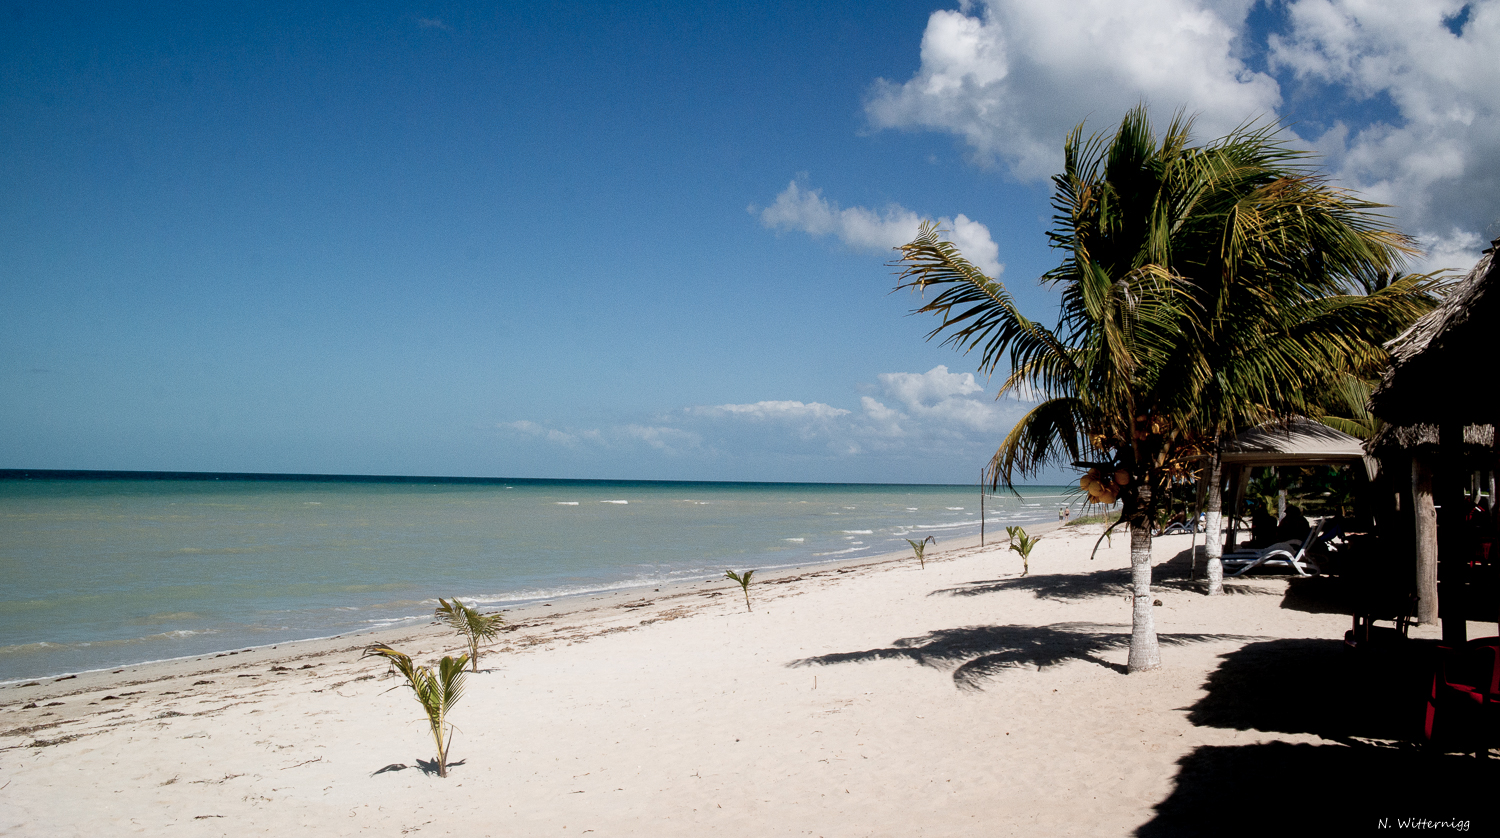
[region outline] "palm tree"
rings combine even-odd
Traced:
[[[1268,130],[1248,127],[1205,147],[1190,145],[1190,121],[1177,117],[1158,143],[1143,107],[1135,108],[1112,136],[1083,137],[1081,124],[1065,143],[1065,170],[1054,178],[1054,225],[1048,238],[1066,257],[1041,280],[1062,290],[1060,319],[1053,330],[1023,316],[1002,284],[981,274],[929,224],[901,250],[899,287],[942,290],[918,310],[942,315],[942,323],[929,334],[966,351],[981,350],[980,371],[992,374],[1007,359],[1010,369],[1000,394],[1025,386],[1042,397],[1006,437],[987,468],[995,487],[1062,462],[1091,468],[1082,482],[1096,499],[1123,501],[1122,520],[1130,525],[1134,605],[1129,671],[1153,669],[1161,664],[1151,608],[1151,523],[1171,484],[1219,434],[1252,417],[1284,415],[1290,405],[1307,405],[1307,387],[1369,345],[1342,332],[1299,328],[1336,307],[1320,300],[1330,281],[1396,266],[1411,244],[1367,214],[1371,205],[1351,200],[1314,176]],[[1248,345],[1266,348],[1240,361],[1239,348]]]
[[[374,644],[366,649],[363,656],[383,657],[390,662],[391,671],[402,675],[426,713],[437,750],[436,762],[439,776],[445,778],[452,735],[447,729],[447,715],[461,698],[465,677],[464,668],[468,657],[462,654],[457,658],[444,656],[438,664],[436,671],[426,666],[418,666],[405,654],[382,644]]]
[[[481,643],[493,640],[502,630],[503,618],[501,614],[482,615],[475,609],[462,603],[456,596],[451,602],[440,598],[440,604],[434,615],[443,620],[464,638],[470,650],[468,657],[470,661],[473,672],[478,672],[477,663],[479,659]]]

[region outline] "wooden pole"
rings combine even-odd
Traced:
[[[979,485],[980,493],[981,525],[981,547],[985,546],[985,502],[984,479],[985,474],[984,469],[981,469],[981,481]]]
[[[1438,598],[1437,575],[1438,556],[1437,521],[1433,495],[1433,474],[1429,455],[1418,451],[1413,454],[1411,472],[1416,563],[1415,574],[1416,591],[1419,598],[1417,620],[1420,624],[1433,625],[1438,621]]]
[[[1465,494],[1469,482],[1464,466],[1464,423],[1450,419],[1439,423],[1439,458],[1434,473],[1433,498],[1438,509],[1437,522],[1437,568],[1440,601],[1439,609],[1444,644],[1459,645],[1467,641],[1468,605],[1467,601],[1468,565],[1473,545],[1467,537]]]
[[[1229,531],[1227,540],[1223,549],[1227,551],[1232,551],[1236,549],[1243,498],[1247,490],[1252,470],[1252,466],[1239,464],[1234,481],[1234,493],[1232,497],[1228,514],[1229,520]]]

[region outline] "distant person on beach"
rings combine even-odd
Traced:
[[[1065,524],[1069,521],[1071,513],[1070,506],[1064,506],[1062,512],[1062,517]]]

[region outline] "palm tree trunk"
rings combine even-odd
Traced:
[[[1208,488],[1205,518],[1206,522],[1205,569],[1208,584],[1207,595],[1219,595],[1223,593],[1223,566],[1222,561],[1223,545],[1221,528],[1223,499],[1222,494],[1222,462],[1217,443],[1210,455],[1207,472]]]
[[[1153,670],[1160,667],[1160,656],[1157,636],[1154,628],[1153,603],[1151,587],[1151,556],[1152,536],[1149,522],[1143,512],[1130,522],[1133,604],[1132,631],[1127,668],[1130,673]]]

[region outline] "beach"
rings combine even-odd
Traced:
[[[1205,598],[1187,578],[1188,536],[1158,538],[1154,554],[1163,666],[1158,672],[1123,675],[1130,629],[1128,537],[1118,533],[1090,559],[1098,524],[1046,531],[1023,579],[1020,558],[1000,544],[930,547],[925,570],[908,553],[755,576],[749,612],[739,586],[725,578],[564,599],[507,611],[508,629],[484,655],[449,720],[456,726],[446,780],[427,769],[435,749],[421,708],[381,660],[360,656],[370,642],[385,642],[425,662],[463,650],[460,639],[436,625],[294,643],[0,688],[0,832],[9,835],[250,835],[313,832],[325,835],[1120,835],[1231,834],[1276,823],[1298,790],[1318,788],[1318,817],[1349,832],[1374,831],[1378,818],[1467,816],[1461,794],[1373,778],[1406,773],[1410,749],[1361,727],[1358,714],[1328,712],[1347,614],[1301,606],[1283,575],[1230,580],[1226,597]],[[1474,761],[1454,755],[1424,762],[1425,777],[1470,776]],[[1364,775],[1360,794],[1334,788]],[[1437,628],[1418,627],[1412,636],[1431,640]]]

